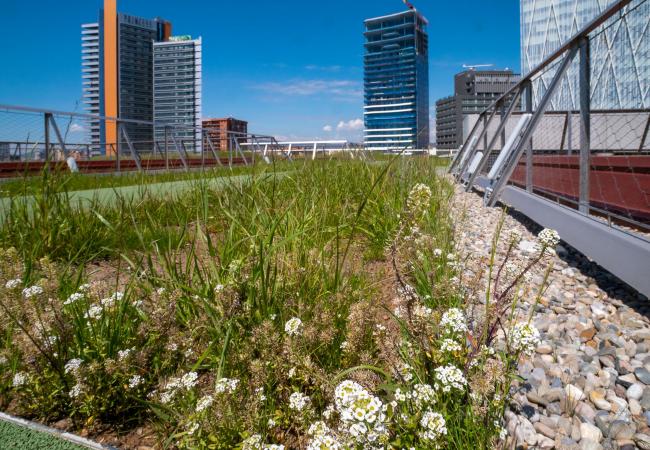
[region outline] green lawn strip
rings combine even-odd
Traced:
[[[115,204],[119,199],[134,200],[150,195],[156,197],[175,197],[192,189],[203,185],[212,189],[222,187],[229,184],[240,184],[251,178],[251,175],[234,175],[221,177],[167,182],[110,188],[105,188],[76,191],[68,193],[71,204],[78,204],[82,206],[89,204],[96,200],[103,205],[109,206]],[[11,198],[0,198],[0,224],[3,223],[11,204]],[[14,200],[27,199],[30,207],[35,198],[31,197],[20,197]],[[284,173],[275,173],[275,176],[280,176]]]
[[[0,448],[3,450],[80,450],[88,448],[80,446],[59,438],[52,434],[45,432],[39,432],[35,430],[2,420],[0,420]]]

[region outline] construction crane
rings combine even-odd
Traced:
[[[414,11],[416,11],[416,8],[407,0],[403,0],[404,4],[410,9]]]
[[[487,64],[469,65],[463,64],[462,68],[463,67],[465,69],[474,70],[477,68],[481,68],[494,67],[494,64]]]

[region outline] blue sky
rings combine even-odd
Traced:
[[[402,0],[315,1],[223,0],[117,0],[120,12],[149,17],[161,16],[173,22],[174,34],[190,34],[203,37],[203,113],[205,117],[232,116],[248,120],[251,132],[275,134],[284,139],[323,138],[359,138],[363,98],[363,19],[404,10]],[[3,63],[0,69],[0,103],[72,110],[81,96],[80,59],[80,23],[95,21],[102,2],[98,0],[32,1],[3,0],[2,25],[0,29],[0,53]],[[431,114],[435,113],[434,101],[452,93],[454,73],[461,71],[463,64],[493,64],[499,68],[509,67],[519,71],[519,0],[413,0],[414,5],[429,19]]]

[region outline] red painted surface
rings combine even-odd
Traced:
[[[6,162],[0,163],[0,178],[19,177],[23,175],[36,175],[42,171],[44,167],[44,162],[39,161],[18,162]],[[77,161],[77,165],[81,173],[112,173],[117,171],[115,160],[95,160],[93,161]],[[145,159],[141,161],[143,170],[163,170],[167,167],[164,159]],[[120,171],[128,172],[138,170],[135,161],[129,159],[120,161]],[[169,159],[169,169],[180,169],[184,168],[183,164],[181,159]],[[202,167],[203,163],[201,159],[187,159],[188,168],[198,168]],[[69,170],[66,162],[55,162],[50,165],[54,170],[65,171]],[[205,167],[215,167],[219,165],[217,159],[211,158],[206,158],[204,162]],[[233,165],[240,165],[244,163],[243,158],[233,158]],[[229,165],[227,159],[220,159],[221,163],[225,166]]]
[[[590,203],[595,207],[644,222],[650,222],[650,156],[593,156],[591,160],[590,183]],[[579,194],[579,165],[578,156],[540,156],[533,157],[533,188],[578,202]],[[514,184],[525,187],[526,159],[522,159],[513,174],[510,181]]]

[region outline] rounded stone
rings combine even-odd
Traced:
[[[626,390],[626,395],[628,399],[632,399],[639,400],[643,395],[643,393],[644,389],[642,385],[638,383],[634,383],[628,387],[627,392]]]

